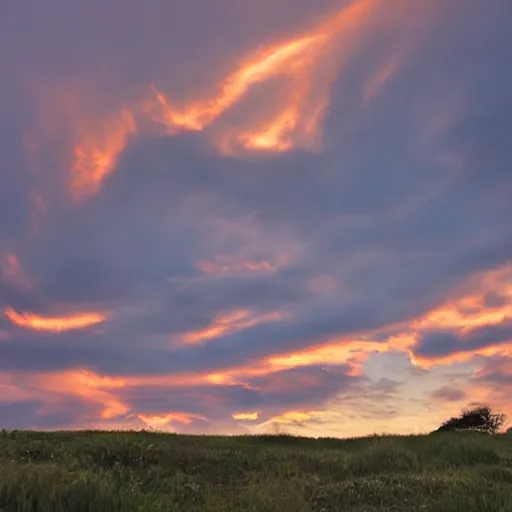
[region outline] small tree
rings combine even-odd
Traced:
[[[435,432],[464,431],[475,431],[493,434],[497,434],[504,424],[506,420],[506,416],[502,414],[493,413],[490,407],[485,406],[462,410],[460,416],[451,418],[443,423]]]

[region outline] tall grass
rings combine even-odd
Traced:
[[[512,436],[481,436],[458,434],[399,437],[389,436],[347,440],[297,438],[289,436],[219,437],[180,436],[151,433],[89,432],[45,432],[0,431],[0,512],[197,512],[201,511],[222,512],[312,512],[363,511],[412,512],[419,511],[512,512]]]

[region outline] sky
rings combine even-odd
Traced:
[[[6,0],[0,10],[0,427],[28,429],[147,429],[206,434],[285,433],[312,436],[359,436],[375,433],[426,433],[465,407],[484,403],[512,417],[512,120],[512,44],[510,0],[261,0],[252,3],[235,0],[91,0],[79,3],[62,0]]]

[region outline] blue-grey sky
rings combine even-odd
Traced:
[[[0,272],[0,426],[20,428],[154,428],[193,432],[256,432],[276,429],[311,435],[360,435],[372,432],[423,432],[470,403],[487,403],[512,414],[512,152],[509,139],[512,132],[512,37],[508,24],[512,10],[507,0],[320,0],[263,0],[251,3],[226,0],[91,1],[77,5],[62,0],[7,2],[0,7]]]

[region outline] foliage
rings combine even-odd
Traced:
[[[400,512],[439,511],[494,512],[512,510],[512,436],[482,436],[469,433],[446,433],[433,436],[375,436],[358,439],[312,439],[289,436],[249,436],[231,437],[183,436],[145,432],[53,432],[0,431],[0,512],[219,512],[279,512],[286,510],[301,512],[375,511]]]
[[[493,413],[490,407],[486,406],[463,410],[460,416],[451,418],[443,423],[437,430],[437,432],[457,431],[464,430],[469,430],[492,434],[497,434],[505,423],[507,417],[503,414]]]

